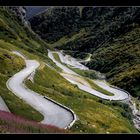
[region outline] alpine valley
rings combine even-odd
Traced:
[[[1,6],[0,9],[0,94],[0,133],[69,133],[102,133],[106,134],[113,133],[139,133],[140,129],[140,7],[86,7],[82,6],[72,7],[38,6],[40,7],[26,6]]]

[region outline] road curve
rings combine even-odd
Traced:
[[[63,106],[52,101],[52,100],[45,98],[37,93],[32,91],[28,89],[27,88],[23,83],[25,79],[26,78],[39,67],[40,63],[34,60],[28,60],[21,54],[17,52],[13,52],[16,54],[20,56],[24,59],[26,63],[26,67],[24,69],[17,73],[7,81],[7,85],[8,89],[14,93],[17,96],[22,99],[38,111],[42,114],[43,114],[44,118],[42,122],[41,120],[41,123],[46,124],[48,124],[56,126],[60,128],[66,128],[68,127],[75,121],[73,115],[74,115],[67,107],[67,109]]]
[[[92,54],[89,53],[89,56],[84,60],[79,60],[77,61],[81,63],[82,62],[89,62],[91,59]]]
[[[62,69],[64,69],[62,70],[68,74],[61,74],[63,77],[73,84],[76,84],[79,88],[80,89],[91,94],[103,99],[110,100],[122,100],[129,99],[129,94],[125,92],[124,91],[113,87],[108,85],[105,81],[94,81],[97,85],[106,90],[114,94],[113,96],[109,96],[102,93],[93,89],[90,87],[77,81],[78,80],[75,80],[77,75],[76,74],[76,73],[72,71],[72,70],[58,62],[53,56],[51,51],[49,49],[48,52],[48,56],[56,65]],[[74,61],[76,61],[76,59],[72,59],[72,61],[70,59],[70,55],[69,57],[69,58],[68,58],[61,54],[61,52],[57,52],[59,56],[62,63],[67,63],[68,61],[68,65],[72,65],[72,67],[74,63],[75,68],[77,63],[77,62],[73,62]],[[81,69],[83,69],[84,68],[82,64],[80,65],[78,61],[78,64],[77,68]],[[70,60],[66,60],[67,59],[68,59]],[[72,63],[70,64],[71,61]],[[71,74],[70,76],[68,75]],[[80,67],[81,65],[81,68]]]
[[[62,63],[70,65],[75,68],[77,68],[83,70],[89,70],[89,68],[85,66],[77,61],[75,61],[77,60],[69,55],[64,55],[63,56],[62,51],[57,51],[57,55],[58,54],[60,59]]]
[[[63,65],[57,61],[55,59],[53,56],[52,52],[49,50],[48,51],[48,57],[59,67],[66,73],[73,74],[74,75],[78,75],[78,74],[74,72],[70,69]]]

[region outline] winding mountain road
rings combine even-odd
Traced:
[[[73,111],[66,107],[48,98],[43,98],[45,97],[29,89],[24,85],[24,81],[27,77],[33,73],[35,73],[35,71],[40,65],[38,61],[34,60],[29,60],[22,54],[16,51],[14,51],[15,54],[21,57],[25,60],[26,66],[24,69],[17,73],[7,81],[7,85],[8,89],[12,91],[15,95],[22,99],[27,103],[40,112],[44,117],[43,121],[41,121],[41,123],[48,124],[56,126],[60,128],[67,128],[72,126],[76,120],[76,116]],[[91,88],[90,84],[81,76],[70,69],[56,60],[53,56],[52,52],[48,49],[48,57],[59,67],[64,71],[60,74],[66,79],[73,84],[75,84],[82,90],[99,97],[103,99],[112,100],[124,100],[129,98],[129,95],[125,92],[121,90],[114,88],[110,87],[106,82],[100,81],[94,81],[97,85],[115,94],[113,95],[115,96],[109,96],[102,93]],[[76,61],[76,59],[70,57],[66,57],[59,52],[57,52],[60,58],[61,62],[64,62],[76,68],[83,69],[88,69],[87,67],[83,65]]]
[[[73,124],[75,120],[73,112],[69,110],[69,109],[46,98],[44,98],[44,96],[39,95],[39,94],[28,89],[23,83],[25,79],[26,78],[40,66],[39,62],[38,62],[35,60],[27,60],[26,57],[21,54],[21,53],[14,51],[15,54],[18,55],[24,59],[26,63],[26,67],[24,69],[17,73],[7,81],[7,85],[8,89],[14,93],[17,96],[22,99],[42,114],[43,114],[44,118],[42,122],[41,120],[41,123],[46,124],[48,124],[56,126],[60,128],[66,128]]]
[[[73,84],[76,84],[79,88],[80,89],[91,94],[103,99],[110,100],[124,100],[129,99],[129,94],[122,90],[121,90],[118,88],[113,87],[107,84],[107,82],[103,81],[94,81],[95,83],[96,84],[102,88],[114,94],[113,96],[109,96],[104,94],[100,92],[95,90],[86,84],[82,83],[80,83],[82,82],[77,80],[76,76],[80,76],[78,74],[74,72],[70,69],[57,61],[53,56],[52,52],[49,49],[48,52],[48,56],[56,65],[62,69],[64,73],[61,73],[62,76],[66,79]],[[73,58],[69,56],[70,57],[65,57],[67,56],[63,55],[61,51],[57,51],[56,53],[58,54],[61,61],[61,62],[72,66],[76,68],[87,70],[88,68],[85,66],[76,61],[77,60]],[[81,76],[81,79],[82,80],[85,80],[83,79],[82,78]]]

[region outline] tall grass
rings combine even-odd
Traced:
[[[34,121],[30,121],[22,117],[15,115],[12,114],[4,111],[0,111],[0,132],[3,133],[67,133],[68,131],[58,128],[54,126],[41,124]]]

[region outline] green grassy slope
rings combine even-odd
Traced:
[[[129,112],[131,112],[128,107],[123,105],[119,106],[119,103],[109,103],[109,101],[103,101],[87,93],[80,90],[75,86],[71,84],[61,76],[54,70],[44,65],[39,67],[41,68],[37,70],[34,81],[36,82],[32,83],[32,82],[28,80],[26,81],[26,85],[31,89],[45,96],[47,96],[69,107],[74,110],[77,115],[78,115],[79,119],[72,128],[71,127],[72,132],[80,132],[85,133],[89,132],[94,133],[105,133],[108,131],[111,133],[136,133],[136,130],[133,128],[131,120],[131,113],[129,115]]]

